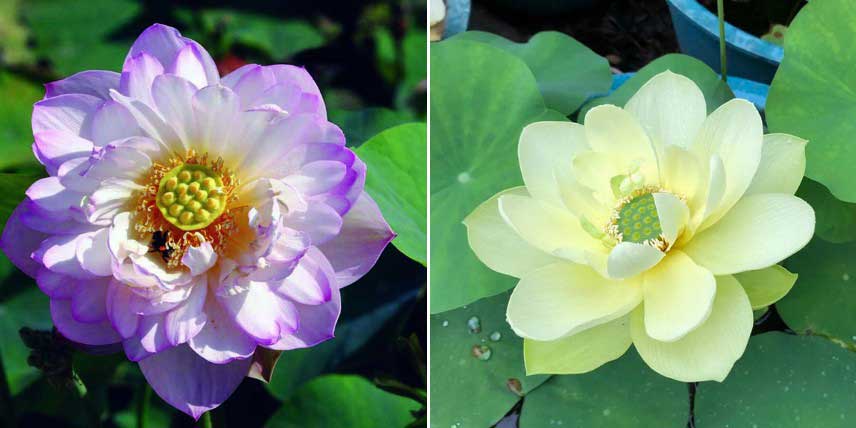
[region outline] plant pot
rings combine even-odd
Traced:
[[[702,60],[715,70],[720,70],[719,36],[718,17],[695,0],[667,0],[675,32],[682,52]],[[784,50],[781,46],[765,41],[726,22],[725,27],[727,64],[729,76],[736,76],[767,84],[771,82],[783,56]]]
[[[444,38],[448,38],[458,33],[466,31],[468,24],[470,14],[471,6],[470,0],[446,0],[446,13],[445,30],[443,36]]]
[[[769,89],[769,85],[767,84],[736,76],[728,76],[728,84],[736,97],[746,99],[754,104],[759,111],[763,112],[765,109],[766,101]],[[614,91],[635,74],[634,72],[614,74],[612,85],[610,92]]]

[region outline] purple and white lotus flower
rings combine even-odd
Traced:
[[[247,65],[222,78],[205,48],[166,25],[153,25],[141,34],[126,57],[122,72],[86,71],[47,85],[45,99],[35,104],[32,119],[35,155],[50,175],[29,187],[25,201],[14,211],[0,239],[4,253],[50,297],[53,322],[61,335],[80,344],[97,346],[121,343],[129,359],[137,361],[148,382],[165,401],[195,418],[223,402],[248,374],[259,349],[282,350],[309,347],[332,337],[340,310],[340,290],[368,272],[394,235],[373,200],[364,191],[366,167],[346,146],[342,130],[327,121],[324,102],[314,81],[304,69],[288,65]]]

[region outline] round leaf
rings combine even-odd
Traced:
[[[430,407],[432,426],[441,427],[459,426],[464,427],[484,427],[491,426],[500,420],[520,398],[518,394],[525,394],[539,386],[549,376],[525,376],[523,357],[523,341],[512,332],[505,320],[505,312],[510,292],[480,300],[463,308],[430,316],[431,334],[430,352],[431,370],[430,393],[431,403]],[[516,389],[515,379],[519,384],[519,390],[515,393],[509,388]]]
[[[551,425],[578,428],[599,427],[680,427],[685,425],[688,417],[687,388],[684,384],[659,375],[646,366],[634,349],[619,359],[609,363],[588,374],[555,376],[527,396],[521,413],[520,428],[536,428]]]
[[[612,81],[608,61],[566,34],[553,31],[536,33],[527,43],[516,43],[497,35],[484,32],[473,31],[459,34],[456,38],[482,42],[504,50],[517,56],[528,65],[535,77],[547,107],[568,115],[574,112],[591,96],[608,92]]]
[[[737,363],[724,383],[704,382],[697,387],[695,402],[695,426],[699,428],[718,427],[813,427],[836,428],[852,427],[856,411],[852,404],[856,399],[856,369],[856,355],[822,338],[789,335],[777,332],[770,332],[752,338],[744,355]]]
[[[362,377],[350,375],[327,375],[315,379],[306,384],[275,413],[271,417],[265,426],[269,428],[297,428],[309,426],[320,428],[335,427],[363,428],[382,427],[404,427],[415,419],[411,412],[420,408],[415,401],[383,391]]]
[[[838,243],[856,241],[856,204],[841,201],[835,198],[826,187],[810,179],[804,179],[797,192],[797,196],[809,203],[815,211],[816,217],[815,234],[828,242]]]
[[[828,243],[820,239],[814,239],[808,246],[790,258],[787,263],[789,270],[799,275],[797,282],[786,296],[776,304],[779,313],[788,326],[796,331],[817,334],[835,338],[851,344],[856,344],[856,264],[853,256],[856,252],[856,242],[841,244]]]
[[[427,141],[425,124],[413,123],[397,126],[372,137],[355,151],[367,165],[366,187],[397,235],[393,243],[403,254],[427,266],[426,223],[426,174]]]
[[[523,61],[505,51],[482,43],[454,38],[431,45],[431,209],[432,241],[431,312],[435,313],[458,307],[484,297],[497,294],[513,286],[515,282],[512,278],[496,274],[479,262],[468,246],[463,219],[481,203],[497,192],[522,184],[516,153],[518,139],[523,126],[548,114],[532,73]]]
[[[852,90],[856,75],[856,70],[851,65],[856,62],[856,49],[852,42],[856,32],[856,10],[850,0],[825,0],[810,2],[804,7],[793,21],[788,31],[784,58],[772,83],[767,103],[767,120],[771,131],[789,133],[809,140],[806,150],[807,162],[806,175],[824,185],[838,198],[850,202],[856,202],[856,175],[852,166],[856,160],[856,145],[852,144],[852,138],[856,130],[856,123],[849,119],[856,114],[856,93]]]

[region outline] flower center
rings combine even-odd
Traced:
[[[240,226],[235,218],[246,218],[246,214],[239,211],[244,208],[234,206],[239,182],[235,174],[225,166],[222,159],[210,160],[207,154],[198,154],[194,151],[189,151],[183,156],[175,156],[163,163],[155,162],[146,179],[134,205],[133,224],[140,240],[150,242],[151,251],[159,252],[169,268],[180,268],[182,258],[189,247],[199,245],[203,242],[210,242],[216,253],[221,254],[226,250]]]
[[[188,231],[202,229],[214,222],[225,210],[227,203],[227,197],[221,177],[206,165],[182,163],[165,174],[160,181],[158,191],[156,203],[165,220],[182,230]]]
[[[627,241],[637,243],[643,243],[658,239],[662,233],[659,219],[653,196],[649,193],[631,198],[621,206],[618,211],[618,217],[615,223],[623,241]]]

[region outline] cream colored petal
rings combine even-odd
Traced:
[[[637,160],[644,162],[656,163],[653,147],[647,135],[637,119],[633,115],[621,108],[613,105],[600,105],[588,111],[584,120],[587,140],[590,146],[595,151]]]
[[[689,203],[694,207],[691,213],[691,218],[686,231],[679,239],[678,245],[682,246],[691,240],[696,233],[701,231],[706,219],[712,215],[719,205],[723,197],[726,187],[726,178],[723,164],[721,158],[714,153],[709,160],[706,174],[707,178],[703,187],[696,195],[694,200]]]
[[[702,204],[692,205],[695,200],[697,194],[703,190],[707,180],[705,176],[706,169],[702,167],[699,161],[693,154],[686,150],[679,147],[671,146],[666,146],[659,158],[659,166],[663,188],[671,192],[684,196],[690,204],[693,209]]]
[[[683,382],[695,382],[712,380],[722,382],[745,350],[753,325],[753,317],[749,300],[740,284],[731,276],[717,277],[717,290],[711,314],[705,322],[677,342],[663,342],[652,339],[646,332],[645,315],[641,307],[631,315],[631,334],[635,346],[641,357],[652,369],[665,376]]]
[[[580,224],[579,220],[566,210],[527,196],[515,195],[503,195],[498,200],[499,211],[503,219],[528,243],[546,253],[552,254],[558,249],[566,249],[568,255],[576,254],[572,260],[581,263],[585,262],[584,252],[588,249],[595,249],[603,246],[600,242],[587,233]]]
[[[814,210],[804,201],[794,196],[783,194],[757,194],[747,196],[739,201],[719,222],[695,236],[683,249],[695,262],[707,268],[716,275],[723,275],[765,268],[777,263],[804,247],[812,237],[815,224]]]
[[[705,221],[705,225],[712,224],[737,202],[749,186],[757,170],[761,157],[761,150],[763,138],[763,129],[760,116],[754,105],[744,99],[734,99],[722,105],[707,118],[693,143],[691,150],[700,159],[708,159],[715,154],[722,159],[725,175],[725,191],[720,202]]]
[[[661,250],[649,245],[625,241],[617,244],[610,252],[607,261],[607,271],[610,278],[627,278],[635,276],[651,268],[661,261],[665,255]]]
[[[572,122],[536,122],[524,127],[519,140],[518,149],[519,164],[525,185],[532,197],[561,206],[563,202],[560,194],[555,172],[570,169],[573,155],[589,149],[585,139],[585,130],[583,126]]]
[[[670,245],[675,243],[676,239],[687,224],[689,220],[689,210],[686,204],[680,199],[673,194],[669,193],[658,192],[653,194],[653,197],[663,236]]]
[[[769,134],[764,136],[761,159],[758,169],[748,189],[745,194],[770,193],[779,193],[794,194],[799,186],[804,175],[806,166],[805,148],[807,141],[789,134]]]
[[[671,250],[661,263],[644,274],[643,281],[644,318],[647,335],[655,340],[666,342],[673,342],[685,336],[707,319],[710,314],[716,291],[716,280],[711,272],[697,265],[685,254],[679,250]]]
[[[543,341],[552,341],[613,320],[625,315],[639,304],[641,300],[640,284],[636,281],[617,281],[604,278],[587,266],[564,262],[547,266],[526,275],[519,281],[510,298],[507,310],[507,320],[516,334],[524,338]]]
[[[508,275],[520,278],[526,273],[549,264],[560,260],[541,251],[524,241],[505,221],[499,213],[498,200],[502,195],[512,195],[529,196],[525,187],[517,187],[499,193],[483,203],[464,219],[470,246],[478,258],[486,265],[493,270]]]
[[[573,170],[569,168],[565,170],[555,170],[555,176],[558,183],[560,196],[565,206],[579,218],[584,218],[597,227],[602,228],[608,221],[613,206],[605,204],[596,198],[592,190],[578,182],[574,175]],[[610,199],[610,204],[614,204],[614,200]]]
[[[798,275],[790,272],[780,265],[773,265],[773,266],[763,269],[739,273],[734,275],[743,287],[750,301],[753,310],[761,309],[774,303],[786,295],[797,280]]]
[[[625,176],[631,173],[630,165],[623,164],[622,158],[606,153],[589,151],[577,154],[573,160],[573,177],[579,183],[592,191],[591,196],[603,206],[614,206],[619,196],[616,191],[612,181],[614,177]]]
[[[527,375],[544,374],[577,374],[589,372],[608,362],[621,357],[627,350],[632,342],[630,335],[629,316],[624,316],[614,320],[585,330],[570,336],[547,342],[524,339],[524,359]]]
[[[661,153],[663,147],[668,145],[688,148],[701,127],[707,115],[704,95],[693,81],[681,75],[668,71],[664,71],[652,78],[641,87],[626,104],[625,109],[634,115],[639,121]]]

